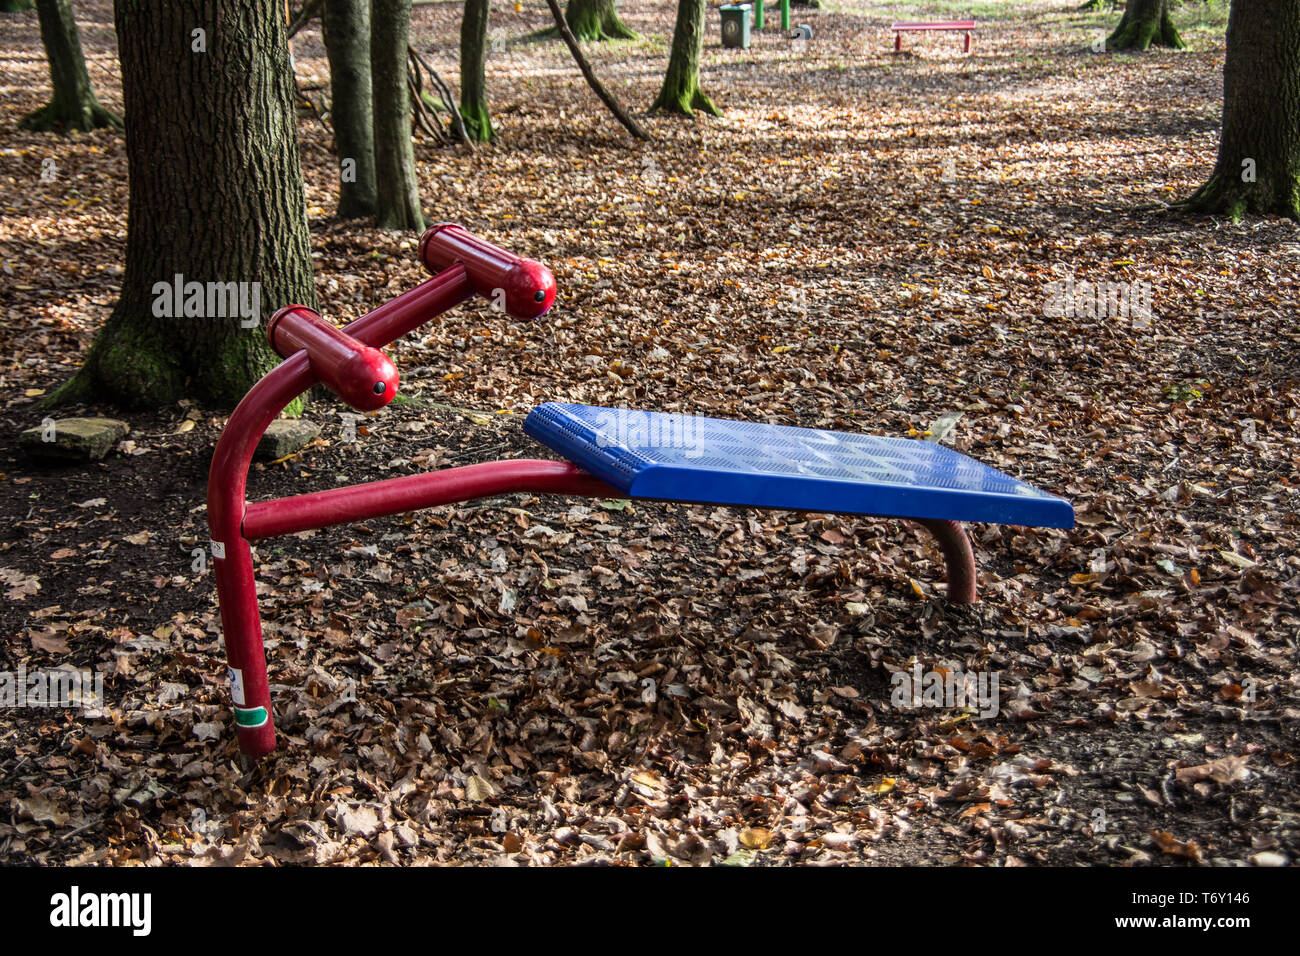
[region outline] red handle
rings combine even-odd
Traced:
[[[555,280],[550,270],[539,262],[517,256],[468,232],[459,225],[446,223],[432,226],[421,239],[419,248],[420,258],[431,272],[437,273],[457,263],[462,264],[476,292],[498,304],[511,316],[522,319],[536,318],[546,312],[552,305],[556,292]]]
[[[315,311],[300,305],[291,305],[278,310],[268,322],[267,336],[272,348],[285,359],[301,350],[306,350],[313,370],[320,380],[350,406],[360,411],[371,411],[386,405],[397,393],[399,376],[396,368],[384,353],[359,341],[325,322]]]

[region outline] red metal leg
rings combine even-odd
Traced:
[[[240,537],[223,541],[218,553],[224,549],[224,557],[217,557],[214,561],[231,691],[240,748],[248,756],[259,757],[275,750],[275,731],[273,722],[267,669],[251,554],[248,543]]]
[[[895,43],[894,48],[895,52],[901,52],[902,48],[902,35],[901,31],[896,31],[895,36]]]
[[[970,53],[971,49],[971,35],[968,31],[966,34],[965,32],[964,51],[966,53]]]
[[[258,757],[274,749],[275,734],[271,714],[267,672],[250,550],[240,530],[245,507],[246,477],[253,453],[264,431],[287,404],[316,382],[306,352],[299,352],[268,374],[247,393],[227,422],[217,446],[210,471],[207,504],[214,565],[240,745],[245,754]]]
[[[949,602],[957,604],[977,603],[976,573],[973,551],[966,533],[960,522],[937,519],[914,519],[930,531],[941,548],[945,560],[947,580],[947,595]]]
[[[275,736],[263,642],[251,556],[242,528],[246,505],[247,475],[254,451],[267,427],[292,400],[318,382],[305,351],[296,353],[265,376],[245,396],[230,417],[215,450],[209,476],[207,506],[216,580],[241,750],[252,756],[261,756],[275,749]],[[454,266],[347,326],[346,332],[354,338],[377,349],[468,298],[474,293],[461,266]]]

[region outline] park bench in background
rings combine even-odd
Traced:
[[[975,562],[962,520],[1066,528],[1075,522],[1070,504],[936,443],[670,414],[552,403],[533,409],[523,428],[568,461],[525,459],[488,462],[252,503],[246,501],[246,479],[253,452],[266,429],[288,403],[319,381],[359,411],[385,406],[396,395],[399,374],[380,348],[476,294],[501,303],[514,318],[532,319],[549,310],[555,295],[554,276],[538,262],[519,258],[450,224],[432,227],[420,241],[420,258],[435,276],[340,330],[326,323],[311,309],[295,305],[278,310],[268,324],[267,338],[285,361],[254,385],[229,418],[215,451],[208,486],[208,520],[239,742],[246,755],[261,756],[276,748],[269,687],[250,541],[424,508],[512,493],[614,497],[896,517],[916,521],[933,533],[945,557],[949,600],[963,604],[976,600]]]
[[[972,20],[966,21],[930,22],[897,22],[892,24],[890,29],[895,32],[895,41],[894,50],[899,53],[902,49],[902,37],[904,32],[943,31],[964,32],[965,36],[963,51],[969,53],[971,49],[971,34],[976,28],[976,22]]]

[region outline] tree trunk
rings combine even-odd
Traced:
[[[624,24],[616,11],[615,0],[568,0],[565,12],[565,20],[572,32],[579,41],[592,42],[619,39],[639,39],[639,35]]]
[[[679,0],[670,58],[662,88],[651,110],[661,110],[693,116],[696,109],[717,116],[722,113],[701,90],[699,82],[699,73],[703,44],[703,31],[705,8],[705,0]]]
[[[1300,5],[1293,0],[1233,0],[1228,21],[1222,128],[1217,161],[1210,179],[1181,206],[1188,211],[1224,214],[1236,220],[1246,214],[1276,214],[1300,220]]]
[[[411,0],[372,0],[371,53],[377,193],[377,223],[380,228],[424,230],[425,221],[421,211],[411,129],[411,111],[407,75],[407,51],[411,6]]]
[[[461,97],[460,109],[467,134],[475,141],[489,142],[494,136],[486,98],[485,64],[487,52],[487,38],[490,10],[490,0],[465,0],[460,42]]]
[[[119,300],[77,374],[49,402],[105,400],[130,408],[165,406],[187,393],[223,408],[233,407],[255,381],[278,362],[257,325],[286,303],[315,304],[308,230],[282,0],[116,0],[115,15],[125,103],[129,204],[125,268]],[[184,287],[191,283],[211,284],[194,300]],[[199,29],[207,52],[197,52]],[[179,316],[173,306],[184,297]]]
[[[370,0],[325,0],[322,12],[322,25],[329,64],[332,95],[331,116],[340,168],[340,187],[337,215],[341,218],[360,218],[374,216],[377,208],[370,54]]]
[[[98,103],[88,75],[70,0],[39,0],[37,7],[42,39],[49,65],[53,89],[51,101],[44,107],[24,117],[19,124],[22,129],[42,131],[59,130],[89,131],[101,127],[122,128],[122,120]]]
[[[1185,44],[1172,23],[1169,13],[1169,0],[1128,0],[1122,19],[1107,41],[1107,47],[1114,50],[1127,49],[1147,50],[1152,44],[1179,49],[1185,48]]]

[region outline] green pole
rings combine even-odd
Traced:
[[[790,19],[789,0],[781,0],[780,4],[781,20],[781,27],[782,31],[788,33],[790,29]]]
[[[754,27],[755,31],[761,31],[764,27],[764,4],[763,0],[754,0]]]

